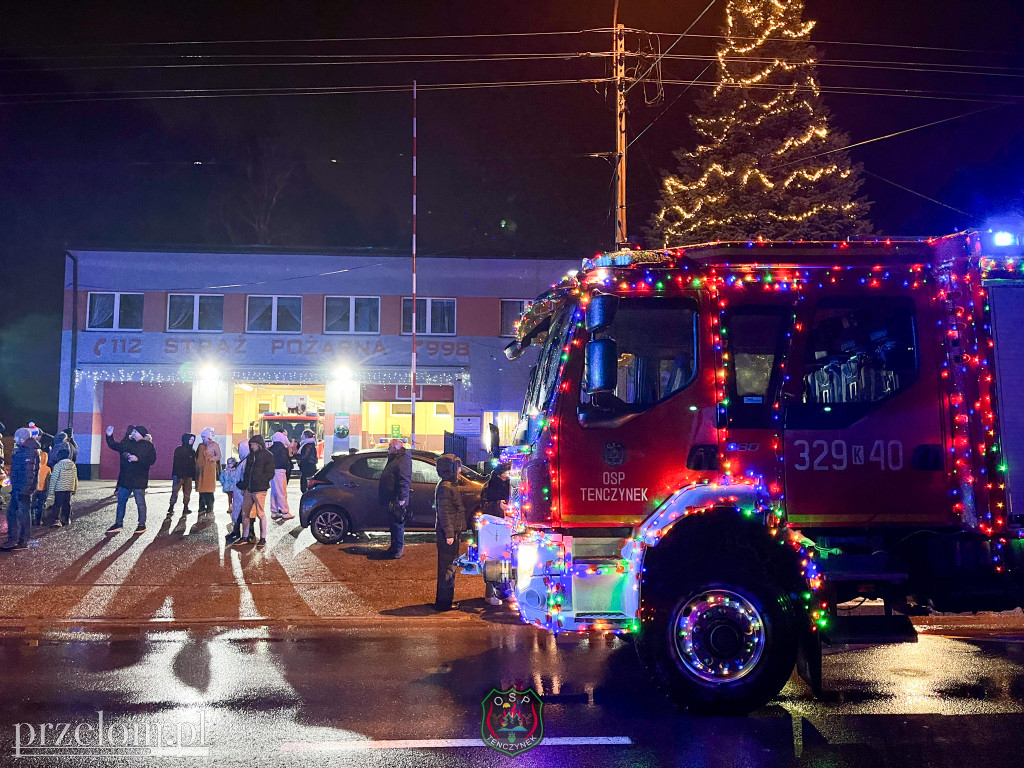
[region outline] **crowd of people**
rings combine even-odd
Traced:
[[[226,546],[266,547],[268,494],[271,520],[294,519],[288,505],[287,486],[294,462],[299,468],[302,493],[306,491],[318,464],[315,434],[307,429],[296,446],[282,429],[273,435],[269,448],[261,434],[238,442],[238,456],[224,460],[212,427],[199,434],[185,433],[173,453],[171,494],[167,514],[173,514],[180,493],[185,516],[191,513],[190,502],[194,491],[198,496],[198,514],[213,513],[217,481],[226,497],[232,521],[225,539]],[[53,528],[72,525],[72,498],[77,489],[77,446],[71,426],[52,437],[31,423],[15,431],[10,474],[11,497],[7,512],[7,538],[0,552],[27,548],[32,524],[40,526],[47,501],[54,514]],[[458,487],[462,464],[458,457],[446,453],[435,462],[439,480],[435,489],[437,574],[434,608],[440,612],[454,609],[454,592],[460,541],[466,527],[466,509]],[[106,446],[119,454],[115,520],[105,533],[112,535],[122,532],[129,498],[134,500],[137,511],[136,535],[146,532],[148,476],[157,456],[152,436],[144,425],[129,425],[120,440],[114,440],[114,427],[106,427]],[[388,446],[388,459],[379,481],[378,500],[388,513],[390,544],[383,557],[390,560],[403,557],[412,477],[412,456],[401,440],[394,439]],[[510,496],[509,465],[497,465],[480,493],[480,507],[484,514],[503,516]],[[501,596],[488,584],[486,599],[493,605],[501,605]],[[5,461],[0,443],[0,467]]]

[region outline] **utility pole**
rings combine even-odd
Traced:
[[[417,245],[416,241],[417,209],[417,92],[416,83],[414,79],[412,91],[412,230],[411,254],[412,258],[412,288],[411,333],[412,348],[411,359],[411,386],[410,390],[411,416],[410,449],[415,449],[416,420],[416,385],[417,351],[416,346],[417,306]]]
[[[625,39],[624,25],[615,23],[613,34],[613,62],[616,97],[616,141],[615,164],[616,188],[616,214],[614,240],[616,248],[628,248],[626,224],[626,103],[625,95],[626,84],[625,80],[626,68]]]

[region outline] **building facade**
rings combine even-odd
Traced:
[[[227,457],[241,439],[284,426],[293,436],[310,427],[323,442],[324,454],[379,445],[393,437],[412,439],[411,355],[412,343],[411,257],[369,253],[236,250],[212,252],[184,251],[70,250],[66,266],[59,422],[74,424],[83,476],[116,478],[119,457],[104,445],[104,429],[112,425],[119,437],[129,424],[148,427],[159,455],[152,477],[169,478],[172,452],[183,434],[213,428]],[[578,268],[578,261],[419,257],[416,320],[417,374],[414,446],[440,452],[446,432],[467,436],[471,461],[476,459],[487,424],[496,423],[507,441],[524,396],[531,362],[507,362],[502,352],[525,305],[563,275]]]

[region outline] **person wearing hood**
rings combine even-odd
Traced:
[[[316,473],[318,464],[317,445],[315,433],[308,429],[303,431],[298,451],[298,465],[300,472],[300,488],[302,493],[307,492],[309,479]]]
[[[3,482],[7,476],[5,469],[5,457],[3,443],[2,439],[0,439],[0,489],[3,485]],[[0,438],[1,438],[6,429],[5,425],[0,421]],[[0,496],[0,512],[3,512],[3,505],[2,496]]]
[[[440,479],[435,489],[435,499],[436,519],[435,529],[438,554],[437,567],[437,581],[434,608],[439,611],[448,611],[454,608],[455,581],[458,570],[455,561],[459,554],[461,535],[465,528],[465,509],[461,494],[458,488],[458,482],[461,469],[461,460],[453,454],[445,454],[437,458],[436,468]]]
[[[168,511],[168,515],[173,513],[180,489],[183,499],[183,514],[190,514],[189,503],[191,498],[193,486],[193,480],[196,474],[196,455],[194,447],[195,435],[191,433],[183,433],[181,437],[181,445],[175,448],[172,461],[172,491]]]
[[[234,477],[235,491],[231,499],[231,512],[232,523],[225,538],[225,542],[228,546],[240,538],[241,526],[241,513],[244,497],[244,492],[240,484],[245,474],[248,456],[250,455],[249,439],[242,439],[237,445],[239,457],[238,462],[234,470]]]
[[[214,439],[215,434],[213,428],[205,428],[200,434],[201,442],[196,451],[196,488],[199,494],[199,513],[213,511],[216,486],[220,473],[222,457],[220,446]]]
[[[389,524],[390,538],[389,548],[384,554],[384,559],[399,559],[403,556],[405,527],[410,511],[409,505],[412,474],[412,456],[400,439],[392,439],[388,446],[388,459],[379,479],[378,488],[378,502],[385,508]]]
[[[134,498],[138,514],[138,524],[134,534],[140,534],[146,532],[146,491],[148,484],[150,467],[156,462],[156,452],[151,439],[146,439],[150,432],[143,426],[134,426],[126,437],[119,442],[113,439],[114,428],[110,425],[106,429],[106,445],[120,454],[120,467],[116,485],[117,507],[115,522],[105,531],[109,536],[118,533],[123,529],[123,522],[129,497]]]
[[[72,459],[72,449],[67,440],[67,436],[65,432],[58,432],[54,437],[54,444],[48,454],[47,461],[47,465],[52,469],[58,462],[64,458],[69,458],[74,462],[76,457]]]
[[[40,451],[39,446],[28,428],[20,428],[15,432],[14,439],[16,448],[11,459],[11,497],[7,512],[8,533],[6,542],[0,547],[0,551],[8,551],[27,548],[31,524],[30,511],[32,496],[37,489],[40,464]]]
[[[241,479],[237,484],[243,495],[241,512],[242,528],[241,537],[232,542],[232,546],[240,546],[248,543],[252,519],[258,518],[260,522],[260,537],[256,545],[260,548],[266,546],[266,525],[265,504],[267,491],[276,475],[274,456],[266,449],[263,437],[258,434],[249,439],[250,452],[245,461],[245,468]]]
[[[42,521],[43,510],[48,493],[51,469],[47,462],[48,458],[48,453],[52,448],[54,444],[52,436],[36,427],[37,436],[33,436],[38,445],[39,456],[40,460],[37,487],[32,499],[31,516],[33,525],[40,525]]]
[[[276,520],[286,520],[294,518],[294,514],[290,513],[287,495],[287,485],[288,475],[292,462],[288,436],[283,430],[274,433],[269,451],[273,456],[275,464],[275,471],[272,485],[270,490],[271,498],[271,517]]]
[[[501,463],[494,468],[487,482],[480,491],[480,504],[483,514],[503,518],[509,502],[511,489],[509,475],[511,467],[509,463]],[[488,603],[495,606],[501,606],[503,601],[493,583],[487,582],[485,596]]]

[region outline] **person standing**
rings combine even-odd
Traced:
[[[114,427],[108,426],[106,430],[106,443],[109,448],[120,453],[120,467],[116,485],[117,507],[115,522],[105,531],[109,536],[118,533],[123,529],[123,522],[129,497],[134,498],[138,514],[138,524],[134,534],[140,534],[146,532],[146,517],[147,509],[145,496],[148,485],[150,467],[155,463],[156,457],[155,449],[151,441],[146,439],[149,434],[145,426],[135,426],[123,440],[117,443],[113,438]]]
[[[215,434],[213,428],[205,428],[200,434],[201,442],[196,451],[196,489],[199,495],[199,513],[213,511],[217,482],[219,477],[222,458],[220,446],[214,439]]]
[[[193,481],[196,475],[196,453],[194,449],[195,435],[191,433],[183,433],[181,437],[181,445],[174,449],[172,464],[172,491],[168,511],[168,515],[172,514],[180,491],[182,492],[183,504],[183,514],[190,514],[189,503],[192,495]]]
[[[260,522],[260,536],[256,547],[263,548],[266,544],[266,523],[265,506],[267,491],[276,475],[274,456],[266,448],[262,435],[254,435],[249,442],[250,453],[246,459],[244,473],[237,486],[242,492],[242,503],[241,512],[242,528],[241,537],[233,542],[232,546],[241,546],[247,543],[252,519],[258,518]]]
[[[456,574],[458,570],[455,561],[459,553],[461,535],[465,528],[465,510],[461,494],[458,489],[458,482],[461,469],[461,460],[453,454],[445,454],[437,458],[436,469],[440,479],[435,489],[437,560],[437,581],[434,608],[440,612],[454,609],[454,595]]]
[[[250,453],[250,440],[242,439],[238,444],[239,459],[235,471],[235,492],[232,498],[231,511],[232,524],[225,538],[226,545],[230,545],[240,537],[241,527],[241,510],[244,496],[244,492],[240,484],[246,471],[247,459]]]
[[[52,524],[54,528],[66,527],[70,525],[72,513],[71,506],[71,497],[77,490],[77,468],[75,464],[69,457],[65,456],[58,461],[53,468],[50,481],[50,492],[53,497],[53,505],[56,511],[56,518]]]
[[[40,459],[37,488],[32,500],[32,523],[39,526],[42,521],[43,510],[48,493],[48,486],[51,470],[48,464],[48,449],[52,449],[53,445],[52,438],[40,430],[40,437],[36,438],[39,446],[38,450]],[[44,441],[48,444],[44,449]]]
[[[27,548],[31,524],[31,507],[32,497],[38,486],[40,459],[39,446],[28,428],[19,428],[14,435],[16,449],[11,457],[11,497],[7,512],[8,533],[6,542],[0,547],[0,551],[8,551]]]
[[[70,444],[67,441],[67,436],[65,432],[58,432],[54,437],[54,444],[48,454],[47,463],[51,470],[62,458],[70,458],[74,462],[76,457],[72,459],[72,452]]]
[[[295,517],[290,511],[287,496],[287,488],[288,476],[292,463],[291,452],[287,435],[284,431],[276,431],[272,439],[272,443],[269,450],[273,457],[275,468],[274,476],[270,492],[271,496],[271,517],[276,520],[287,520]]]
[[[409,506],[412,471],[412,460],[411,455],[401,440],[392,438],[388,447],[388,460],[379,480],[378,491],[378,502],[385,508],[390,530],[390,544],[383,556],[388,559],[400,559],[404,554],[404,531],[409,512]]]
[[[495,467],[486,483],[481,490],[480,503],[483,514],[503,518],[508,505],[511,490],[509,477],[510,469],[510,464],[504,463]],[[501,606],[503,601],[494,584],[487,582],[485,596],[488,603],[494,606]]]
[[[7,478],[5,467],[6,463],[2,438],[6,428],[4,424],[0,421],[0,489],[3,485],[3,481]],[[0,513],[3,513],[3,506],[2,494],[0,494]]]
[[[237,469],[237,463],[234,457],[228,457],[220,477],[221,486],[228,499],[229,515],[233,507],[233,498],[237,488],[237,479],[236,475]]]
[[[309,479],[316,473],[318,464],[317,445],[315,433],[308,429],[303,431],[298,450],[298,465],[300,472],[300,489],[303,494],[307,491]]]

